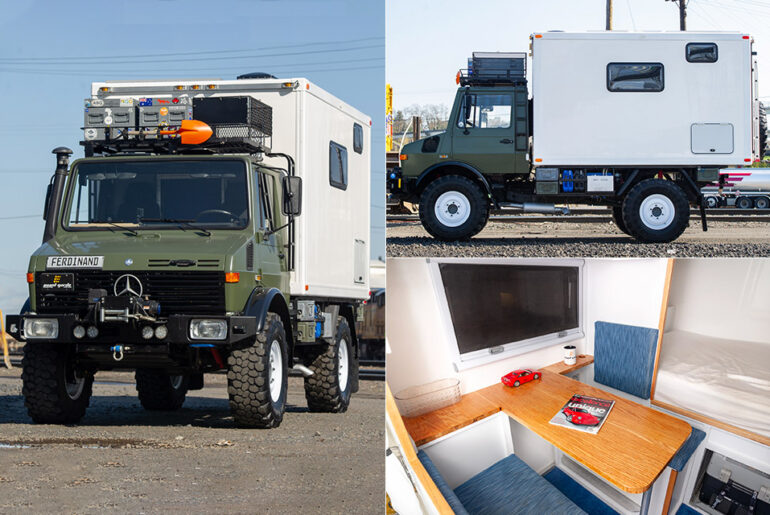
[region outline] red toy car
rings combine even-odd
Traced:
[[[534,379],[540,379],[541,374],[528,369],[524,369],[522,370],[516,370],[509,373],[502,377],[501,380],[504,385],[517,387],[524,383],[528,382]]]
[[[568,421],[572,423],[572,424],[594,426],[599,424],[600,420],[595,416],[589,413],[580,411],[573,410],[569,408],[565,408],[562,412],[566,417]]]

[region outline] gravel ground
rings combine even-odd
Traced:
[[[289,378],[289,407],[280,428],[269,430],[245,430],[234,428],[228,409],[225,376],[208,374],[206,389],[190,393],[181,411],[170,413],[144,412],[136,398],[132,373],[114,372],[98,373],[91,405],[80,425],[70,427],[32,424],[23,405],[19,367],[9,371],[0,370],[0,513],[98,513],[109,512],[158,513],[382,513],[384,498],[384,382],[363,381],[346,414],[319,414],[307,412],[301,378]]]
[[[490,222],[481,233],[469,241],[461,242],[442,242],[431,238],[418,222],[388,222],[387,227],[387,257],[435,256],[480,257],[708,257],[745,257],[770,256],[770,224],[758,222],[710,222],[708,231],[704,233],[699,223],[693,223],[677,241],[666,244],[640,244],[621,232],[611,223],[528,222],[506,223]]]

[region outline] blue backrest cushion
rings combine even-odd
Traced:
[[[644,399],[649,399],[659,330],[642,327],[598,321],[595,324],[594,347],[594,378],[596,382],[600,383]]]
[[[455,513],[457,515],[468,515],[468,513],[459,499],[454,492],[448,485],[428,455],[421,449],[417,454],[417,456],[447,502]]]
[[[690,436],[670,462],[669,466],[676,471],[680,472],[684,467],[701,442],[704,440],[706,435],[704,431],[694,428],[693,428]]]

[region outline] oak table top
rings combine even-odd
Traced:
[[[648,490],[692,432],[690,425],[683,420],[544,369],[541,378],[514,388],[499,383],[463,396],[460,403],[417,417],[403,419],[407,430],[418,446],[440,437],[501,410],[581,464],[620,489],[632,493],[642,493]],[[590,434],[548,423],[575,393],[616,401],[598,434]]]

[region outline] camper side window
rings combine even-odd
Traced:
[[[607,89],[612,92],[661,92],[664,88],[664,68],[662,63],[611,63],[607,65]]]
[[[346,148],[334,142],[330,142],[329,179],[331,186],[344,190],[347,188],[348,176],[348,161]]]
[[[511,117],[512,95],[485,95],[467,94],[461,106],[457,124],[459,128],[491,128],[506,129],[511,127]]]
[[[353,143],[354,151],[357,153],[361,154],[363,150],[363,130],[362,126],[356,123],[353,127],[354,131]]]
[[[717,61],[718,57],[718,46],[714,43],[688,43],[686,46],[686,61],[693,63],[713,63]]]

